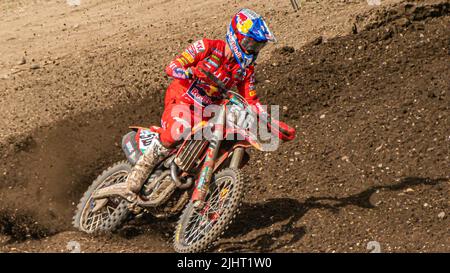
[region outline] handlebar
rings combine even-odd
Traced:
[[[226,94],[230,92],[236,94],[238,94],[232,91],[227,89],[225,84],[210,72],[205,70],[201,68],[198,69],[204,74],[221,89],[226,92],[221,93],[223,98],[227,98]],[[268,115],[258,115],[262,121],[271,126],[273,125],[271,117],[267,114]],[[278,126],[277,130],[284,134],[288,134],[290,133],[283,128],[279,126]],[[246,101],[244,98],[243,99]]]

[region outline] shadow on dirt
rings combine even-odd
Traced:
[[[175,229],[178,218],[178,216],[174,216],[167,218],[160,219],[156,218],[149,214],[145,214],[142,218],[134,219],[129,222],[122,228],[118,232],[118,236],[124,239],[129,240],[139,236],[144,235],[150,234],[154,236],[162,238],[166,240],[171,240]]]
[[[213,250],[219,250],[227,252],[240,252],[251,251],[270,252],[282,249],[286,246],[289,246],[298,241],[306,234],[306,228],[302,226],[295,225],[310,209],[323,209],[331,211],[333,213],[338,213],[341,208],[349,206],[355,206],[367,209],[372,209],[376,207],[370,201],[373,194],[380,190],[391,191],[397,191],[412,187],[419,185],[436,185],[449,179],[441,178],[435,179],[415,177],[407,177],[402,179],[399,183],[383,186],[375,186],[356,194],[345,197],[310,197],[303,202],[290,198],[277,198],[258,203],[243,203],[240,214],[228,231],[222,241],[217,244]],[[259,234],[250,238],[236,241],[232,238],[244,238],[252,232]],[[334,204],[323,203],[331,200]]]
[[[319,202],[324,200],[335,201],[336,203],[332,205],[322,204],[323,208],[329,209],[336,213],[341,207],[343,207],[350,205],[354,205],[363,208],[375,208],[375,206],[371,203],[370,199],[373,194],[380,190],[395,191],[402,190],[406,188],[415,186],[420,185],[436,185],[449,179],[444,178],[432,179],[428,178],[412,177],[407,177],[402,179],[399,183],[391,185],[381,186],[375,186],[357,194],[346,197],[341,198],[333,197],[312,197],[307,199],[305,203],[307,205],[313,205]]]

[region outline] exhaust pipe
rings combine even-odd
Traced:
[[[173,180],[178,188],[183,190],[191,187],[193,183],[193,178],[191,177],[189,177],[185,183],[182,182],[178,174],[178,166],[174,163],[176,162],[172,162],[170,168],[170,172],[172,180]]]

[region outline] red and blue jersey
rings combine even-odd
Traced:
[[[228,90],[236,86],[240,94],[246,98],[249,103],[254,104],[259,102],[255,89],[254,66],[252,65],[243,70],[234,58],[228,59],[225,55],[226,42],[221,40],[202,39],[193,43],[170,63],[165,70],[168,75],[172,77],[181,69],[184,70],[190,68],[195,76],[196,80],[188,79],[184,80],[176,78],[183,90],[180,94],[182,101],[189,104],[198,104],[202,106],[213,104],[221,98],[220,89],[215,83],[211,82],[208,78],[202,71],[206,71],[213,74],[217,78],[224,83]]]

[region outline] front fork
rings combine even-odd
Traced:
[[[209,186],[215,169],[215,165],[218,153],[220,149],[220,145],[224,135],[225,119],[226,108],[223,105],[222,108],[215,120],[214,132],[206,153],[205,161],[203,165],[192,196],[194,207],[199,208],[203,207],[206,195],[209,189]],[[239,147],[234,150],[232,159],[231,160],[230,167],[234,167],[236,168],[240,165],[244,152],[244,148]]]

